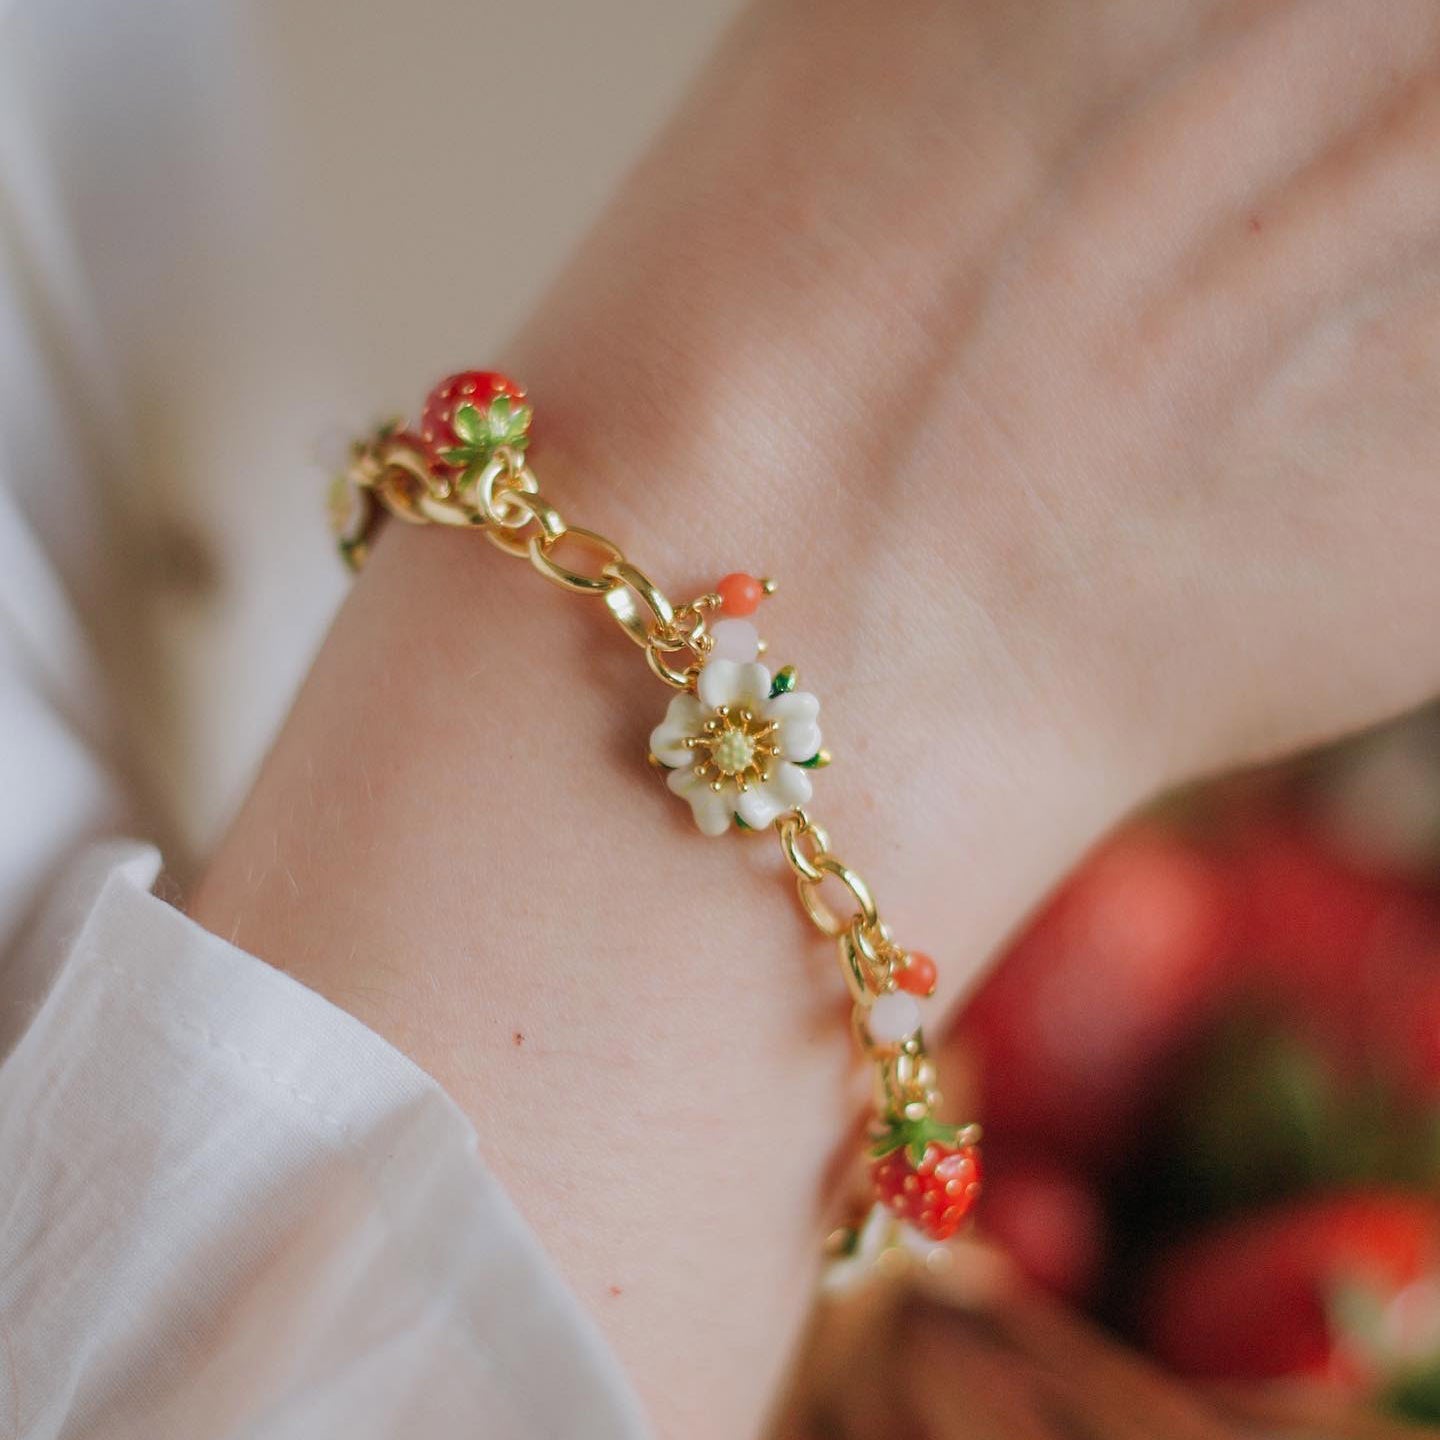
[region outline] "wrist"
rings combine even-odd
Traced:
[[[698,444],[672,454],[674,481],[651,462],[649,450],[625,444],[611,409],[590,397],[570,406],[545,404],[537,463],[546,493],[571,518],[621,539],[676,601],[711,587],[718,574],[740,565],[782,578],[763,620],[771,670],[792,663],[824,704],[827,747],[840,763],[817,777],[816,809],[855,863],[883,887],[888,909],[923,916],[935,933],[966,937],[944,979],[943,1002],[963,992],[992,949],[1081,847],[1150,791],[1143,751],[1110,723],[1096,667],[1080,648],[1067,655],[1040,606],[1027,602],[1006,566],[992,566],[972,527],[955,552],[974,557],[962,566],[933,543],[936,534],[963,528],[936,513],[943,499],[898,470],[868,488],[854,471],[827,476],[833,514],[808,515],[789,496],[813,483],[802,451],[781,436],[763,473]],[[391,540],[389,588],[421,584],[430,597],[390,604],[423,615],[432,607],[483,618],[462,630],[453,664],[468,673],[535,669],[540,645],[567,697],[580,666],[600,723],[617,739],[586,761],[592,777],[632,790],[641,774],[642,744],[664,709],[666,692],[639,666],[598,602],[578,605],[469,536],[439,536],[399,526]],[[598,808],[598,795],[560,775],[561,808]],[[517,630],[521,610],[543,613],[544,622],[528,642]],[[582,439],[576,422],[583,414],[597,417]],[[659,825],[674,828],[661,797]],[[1014,877],[998,889],[992,870]],[[1003,852],[1012,835],[1021,853]]]

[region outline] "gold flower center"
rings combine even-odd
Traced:
[[[779,752],[775,737],[776,722],[757,716],[750,709],[721,706],[704,722],[701,732],[687,740],[686,744],[696,755],[695,773],[717,791],[732,781],[741,791],[767,780],[771,763]]]
[[[745,731],[737,728],[724,730],[711,748],[710,757],[717,768],[727,775],[732,775],[746,770],[754,759],[755,743]]]

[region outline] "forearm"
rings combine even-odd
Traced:
[[[604,615],[550,588],[473,537],[399,531],[387,538],[343,614],[253,796],[195,902],[196,916],[355,1012],[438,1078],[476,1122],[484,1154],[607,1333],[669,1434],[741,1434],[768,1390],[804,1302],[822,1228],[828,1168],[862,1112],[833,948],[809,932],[783,882],[771,836],[705,840],[644,764],[645,737],[667,698]],[[905,938],[940,955],[950,996],[1065,859],[1108,814],[1013,732],[1000,753],[980,700],[951,722],[903,669],[883,680],[884,646],[858,659],[832,627],[783,622],[778,598],[771,633],[829,699],[827,739],[839,756],[815,802],[843,854],[872,878]]]

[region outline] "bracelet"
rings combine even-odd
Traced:
[[[954,1235],[980,1190],[979,1127],[946,1125],[936,1118],[935,1068],[924,1047],[918,999],[934,993],[937,969],[928,955],[898,946],[863,878],[833,852],[827,832],[809,815],[813,772],[826,764],[815,697],[800,689],[791,664],[772,673],[758,659],[765,647],[750,617],[775,585],[741,573],[727,574],[711,591],[676,605],[608,537],[569,523],[543,494],[526,460],[533,411],[519,385],[496,372],[468,371],[443,380],[428,396],[418,431],[392,421],[352,447],[350,465],[331,487],[331,521],[342,555],[354,570],[364,563],[383,518],[477,529],[502,552],[521,557],[561,589],[602,600],[605,610],[643,651],[652,674],[677,692],[650,737],[648,762],[690,806],[697,828],[706,835],[774,829],[808,919],[837,944],[852,1004],[852,1029],[875,1074],[875,1114],[867,1149],[875,1203],[866,1226],[838,1232],[831,1251],[875,1250],[895,1242],[896,1221],[934,1243]],[[821,893],[827,881],[847,898],[838,910]]]

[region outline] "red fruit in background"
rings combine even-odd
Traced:
[[[1432,969],[1424,952],[1440,952],[1440,925],[1433,903],[1404,880],[1360,870],[1329,852],[1320,838],[1294,822],[1271,820],[1248,831],[1239,838],[1235,867],[1238,908],[1237,943],[1252,988],[1268,989],[1282,999],[1288,1012],[1300,1015],[1337,1060],[1351,1068],[1413,1048],[1415,1034],[1410,997]]]
[[[1409,986],[1403,996],[1397,996],[1397,1009],[1401,1010],[1397,1023],[1406,1042],[1402,1054],[1401,1078],[1409,1082],[1420,1096],[1433,1101],[1440,1098],[1440,949],[1434,955],[1425,957],[1424,976]]]
[[[1328,851],[1320,839],[1296,823],[1271,822],[1241,835],[1238,847],[1240,922],[1237,940],[1246,954],[1282,968],[1304,984],[1328,980],[1337,967],[1348,976],[1361,961],[1384,947],[1407,943],[1425,921],[1426,908],[1417,893],[1403,881],[1354,868]]]
[[[986,1175],[986,1203],[982,1223],[983,1233],[1002,1247],[1029,1279],[1049,1292],[1067,1300],[1080,1301],[1090,1293],[1103,1265],[1106,1242],[1104,1210],[1093,1188],[1073,1174],[1043,1162],[1000,1164],[991,1159]]]
[[[1359,1390],[1377,1383],[1389,1367],[1412,1367],[1440,1337],[1431,1286],[1440,1256],[1440,1206],[1399,1192],[1360,1192],[1305,1201],[1227,1224],[1164,1254],[1154,1269],[1142,1323],[1149,1348],[1172,1369],[1191,1378],[1247,1381],[1304,1376]]]
[[[992,1136],[1086,1167],[1111,1158],[1128,1142],[1160,1091],[1164,1067],[1210,1012],[1228,972],[1230,914],[1227,878],[1215,863],[1179,838],[1146,825],[1123,833],[1099,849],[1054,896],[997,966],[962,1018],[961,1031],[975,1053],[981,1088],[980,1115]]]

